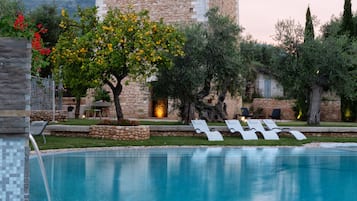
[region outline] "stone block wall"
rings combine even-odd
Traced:
[[[293,109],[293,108],[295,104],[295,100],[281,100],[275,99],[259,98],[255,98],[250,106],[254,108],[255,111],[258,107],[263,108],[264,118],[269,118],[269,115],[271,115],[273,109],[276,108],[280,108],[281,110],[281,119],[286,120],[296,120],[295,115]],[[321,111],[320,115],[321,119],[321,121],[341,121],[341,116],[340,111],[341,105],[340,101],[322,101],[320,111]]]
[[[263,114],[264,118],[268,118],[270,117],[268,116],[272,114],[272,110],[276,108],[280,108],[281,110],[281,119],[288,120],[292,120],[296,119],[295,116],[293,109],[292,109],[295,104],[295,100],[280,100],[276,99],[260,98],[255,98],[251,106],[255,110],[259,108],[263,108]]]
[[[33,110],[35,111],[31,111],[31,121],[42,121],[40,120],[47,121],[52,121],[53,119],[53,111],[49,110]],[[55,115],[55,121],[65,121],[67,118],[68,114],[67,113],[69,112],[62,110],[56,110]]]
[[[108,10],[109,8],[113,8],[117,7],[125,11],[131,5],[138,11],[146,9],[150,12],[150,16],[153,21],[159,21],[162,17],[166,23],[187,22],[192,22],[193,10],[189,10],[192,6],[191,4],[191,0],[182,0],[178,1],[170,0],[139,0],[135,1],[129,0],[103,0],[104,5],[101,5],[104,7],[103,10]]]
[[[99,138],[107,139],[120,140],[146,140],[150,138],[150,130],[149,126],[119,126],[98,125],[94,126],[91,126],[90,129],[88,137]]]
[[[320,116],[321,120],[324,121],[341,121],[341,101],[322,101],[320,111],[321,111]]]
[[[238,0],[179,0],[181,1],[173,0],[97,0],[96,4],[99,8],[100,14],[102,15],[110,8],[117,7],[126,11],[129,5],[133,6],[134,9],[139,10],[148,10],[150,14],[151,19],[155,21],[164,20],[164,22],[174,24],[179,23],[181,24],[186,23],[190,23],[198,21],[205,21],[206,19],[204,16],[208,9],[214,7],[219,7],[222,13],[226,15],[231,16],[238,23]]]
[[[122,84],[123,84],[123,90],[119,97],[124,117],[137,118],[147,118],[151,116],[151,93],[149,88],[147,84],[136,82],[131,82],[127,85],[124,84],[127,80],[125,79]],[[116,117],[115,108],[114,102],[109,109],[108,107],[107,116],[110,117]],[[113,100],[112,94],[110,92],[111,100]],[[110,88],[106,90],[111,92]]]
[[[209,2],[209,6],[210,8],[214,7],[218,7],[221,13],[230,17],[238,24],[239,24],[239,5],[238,0],[210,0]]]

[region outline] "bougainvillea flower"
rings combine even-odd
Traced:
[[[24,15],[20,13],[21,14],[18,14],[17,18],[14,23],[14,27],[17,31],[18,30],[24,31],[24,30],[27,26],[24,21],[25,21]]]

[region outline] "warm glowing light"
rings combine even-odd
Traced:
[[[302,110],[300,108],[299,113],[297,117],[298,121],[302,116]]]
[[[154,113],[155,117],[160,118],[161,118],[165,117],[166,113],[166,101],[164,100],[158,100],[155,105],[154,109]]]
[[[247,121],[245,117],[243,115],[240,120],[243,122],[246,122]]]
[[[85,119],[87,117],[84,115],[82,115],[82,119]]]
[[[344,114],[347,119],[348,119],[352,116],[350,108],[348,108],[346,109]]]

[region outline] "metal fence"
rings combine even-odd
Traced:
[[[49,78],[44,78],[32,76],[31,79],[31,110],[53,110],[54,104],[55,92],[55,88],[53,79]]]

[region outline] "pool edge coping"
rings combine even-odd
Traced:
[[[255,148],[275,148],[273,147],[282,148],[328,148],[351,147],[357,147],[357,143],[351,142],[311,142],[313,143],[308,143],[301,146],[210,146],[206,145],[192,146],[186,145],[188,146],[179,146],[175,145],[169,146],[125,146],[103,147],[98,147],[76,148],[54,149],[40,150],[41,153],[46,155],[49,154],[56,154],[73,152],[92,151],[112,150],[135,149],[161,148],[214,148],[218,147],[227,148],[242,148],[246,147]],[[35,151],[31,151],[29,155],[36,155]]]

